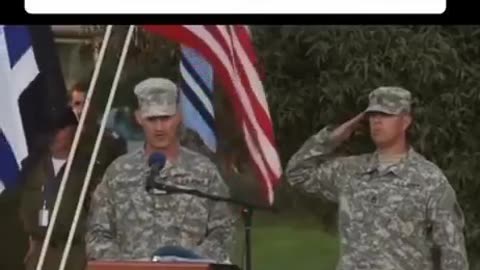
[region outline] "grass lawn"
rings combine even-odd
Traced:
[[[287,217],[281,218],[261,217],[256,220],[254,218],[254,225],[252,233],[253,269],[259,270],[334,270],[338,256],[338,237],[330,233],[326,233],[321,226],[313,221],[304,219]],[[238,244],[235,254],[236,254],[235,263],[241,265],[241,259],[243,248],[243,231],[239,229],[237,237]]]

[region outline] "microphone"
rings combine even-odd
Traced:
[[[216,264],[217,262],[211,259],[205,258],[201,256],[192,250],[179,246],[165,246],[156,250],[151,257],[151,261],[156,262],[166,261],[193,262],[205,263],[212,264]]]
[[[151,154],[149,158],[148,162],[150,169],[151,167],[150,172],[146,180],[146,191],[148,192],[153,188],[154,184],[154,180],[155,178],[158,174],[164,167],[166,162],[166,158],[164,154],[159,152],[154,152],[156,153]]]
[[[160,257],[178,257],[190,259],[202,259],[202,257],[195,253],[191,250],[178,246],[164,246],[159,248],[154,252],[152,256],[152,260],[154,261]]]

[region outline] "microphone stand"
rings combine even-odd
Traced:
[[[246,249],[244,265],[244,270],[252,270],[251,233],[253,210],[256,209],[276,212],[279,210],[273,207],[257,205],[237,199],[231,198],[208,194],[195,189],[183,188],[176,186],[156,182],[152,184],[154,189],[165,191],[168,194],[188,194],[216,201],[222,201],[241,206],[243,207],[242,212],[242,216],[244,223],[244,232]]]

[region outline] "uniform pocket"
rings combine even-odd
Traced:
[[[421,236],[425,233],[426,209],[425,197],[417,185],[393,185],[386,194],[382,201],[384,202],[384,211],[388,217],[387,227],[392,231],[397,232],[400,236],[409,238]]]
[[[425,201],[422,195],[408,190],[402,189],[395,189],[388,193],[384,199],[385,205],[389,210],[390,214],[397,216],[405,221],[416,219],[425,219]]]
[[[189,202],[184,209],[183,218],[181,222],[182,230],[187,237],[192,238],[195,242],[199,242],[206,234],[208,221],[208,214],[207,203],[206,199],[195,197],[190,198]]]

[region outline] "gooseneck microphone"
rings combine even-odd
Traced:
[[[146,180],[146,191],[149,192],[153,188],[154,184],[154,180],[155,178],[164,167],[166,162],[166,157],[163,153],[159,152],[155,152],[149,156],[148,164],[150,168],[150,172]]]

